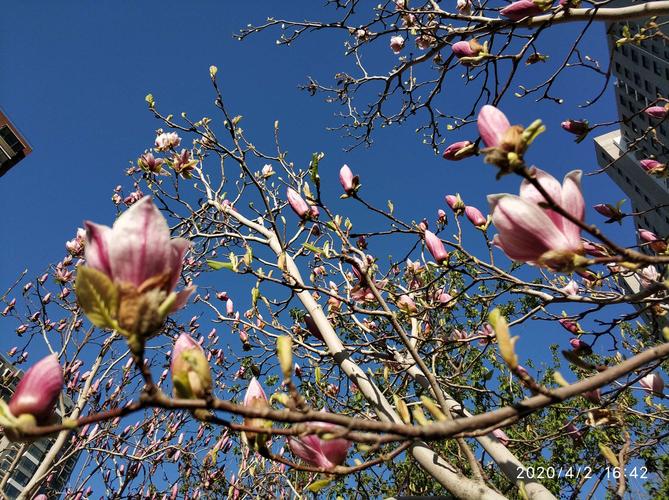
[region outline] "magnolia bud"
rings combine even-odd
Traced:
[[[212,392],[212,381],[210,369],[206,356],[201,346],[188,334],[182,333],[178,338],[172,351],[171,366],[172,379],[175,396],[179,398],[190,399],[202,399]]]
[[[62,389],[63,383],[63,373],[57,355],[53,354],[44,358],[27,370],[19,382],[13,395],[10,400],[9,405],[10,410],[15,417],[25,413],[32,414],[38,423],[42,423],[51,417],[55,408],[55,403]]]

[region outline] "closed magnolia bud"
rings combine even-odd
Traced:
[[[444,246],[442,242],[435,234],[428,230],[425,230],[424,237],[426,246],[428,250],[437,263],[441,264],[449,259],[449,255]]]
[[[307,219],[310,215],[310,207],[304,199],[292,188],[288,188],[286,196],[289,204],[291,208],[301,219]]]
[[[461,58],[478,57],[484,50],[484,46],[479,43],[476,39],[472,39],[468,41],[460,41],[453,44],[451,48],[456,57]]]
[[[466,140],[454,143],[448,146],[444,151],[442,155],[444,159],[455,161],[463,159],[471,156],[476,153],[476,149],[471,141]]]
[[[61,392],[64,383],[62,369],[58,361],[57,355],[53,354],[44,358],[27,370],[19,382],[8,404],[10,412],[17,418],[21,415],[28,414],[33,416],[37,424],[43,425],[49,422],[53,417],[57,400]]]
[[[348,165],[343,165],[340,170],[339,177],[340,183],[344,191],[345,196],[349,196],[355,193],[359,187],[359,177],[354,175]]]
[[[644,112],[649,117],[657,119],[662,119],[666,117],[669,113],[669,108],[666,106],[652,106],[645,109]]]
[[[539,15],[545,10],[531,0],[519,0],[514,2],[500,10],[500,14],[514,21],[529,17]]]
[[[561,122],[562,129],[572,134],[580,136],[588,133],[589,129],[589,123],[585,120],[577,120],[569,119]]]
[[[580,332],[580,328],[577,322],[567,318],[560,318],[559,322],[563,328],[574,334],[576,334]]]
[[[401,295],[397,301],[397,307],[404,312],[408,314],[412,315],[417,313],[417,308],[415,302],[407,295]]]
[[[475,207],[471,206],[465,206],[465,214],[468,219],[475,227],[480,228],[485,228],[487,225],[487,218],[483,215],[481,211]]]
[[[652,159],[644,159],[639,162],[641,166],[647,173],[652,174],[657,173],[661,173],[666,169],[666,165],[656,160]]]
[[[484,105],[479,112],[477,119],[477,125],[482,140],[486,147],[492,148],[500,145],[511,127],[509,120],[504,113],[494,106],[490,105]]]
[[[465,210],[465,205],[461,198],[459,194],[455,195],[446,195],[445,200],[449,207],[457,214],[461,213]]]
[[[171,364],[170,365],[175,396],[179,398],[190,399],[203,399],[212,391],[212,381],[210,369],[206,356],[201,346],[188,334],[182,333],[177,340],[172,351]]]
[[[243,406],[258,409],[269,408],[269,401],[262,387],[254,376],[249,383],[243,402]],[[264,447],[267,438],[267,434],[260,434],[253,432],[248,432],[244,431],[244,436],[250,447],[256,449]],[[248,426],[262,428],[272,428],[272,422],[259,418],[245,417],[244,424]]]

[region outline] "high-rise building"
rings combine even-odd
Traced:
[[[13,125],[5,114],[0,109],[0,177],[2,176],[20,161],[32,152],[32,148],[24,137],[20,133],[17,127]]]
[[[655,159],[663,163],[669,162],[669,119],[660,120],[646,116],[642,111],[652,104],[663,105],[658,99],[669,98],[669,41],[659,37],[643,40],[639,44],[629,43],[616,46],[616,42],[628,33],[632,36],[639,33],[648,21],[643,19],[627,22],[607,23],[608,42],[612,57],[612,74],[615,79],[615,93],[620,129],[594,138],[598,163],[624,192],[629,202],[623,206],[624,211],[637,213],[635,223],[638,228],[648,229],[662,237],[669,236],[669,178],[660,179],[644,171],[639,162],[645,159]],[[626,1],[617,1],[617,6],[631,3]]]
[[[599,136],[594,139],[598,164],[623,191],[628,201],[622,208],[627,213],[635,213],[634,220],[636,228],[650,230],[662,238],[669,236],[669,178],[659,178],[646,172],[641,166],[640,161],[646,159],[654,159],[663,163],[669,162],[669,119],[660,120],[649,117],[642,111],[652,105],[664,105],[662,98],[669,99],[669,42],[662,38],[649,38],[636,43],[616,44],[617,40],[640,33],[648,20],[641,19],[627,22],[607,23],[607,36],[611,59],[612,75],[615,79],[615,95],[620,129]],[[640,291],[642,284],[638,274],[630,272],[622,275],[624,288],[633,293]],[[645,319],[651,324],[663,326],[667,324],[667,317],[656,316],[642,307]],[[630,4],[630,0],[615,0],[613,6]],[[662,17],[658,22],[668,20]]]
[[[55,438],[43,438],[30,443],[11,443],[4,434],[0,433],[0,484],[5,478],[5,474],[9,474],[2,492],[4,498],[15,499],[23,490],[34,474],[54,442]],[[39,492],[47,494],[48,498],[58,498],[66,485],[78,458],[78,453],[65,449],[60,454],[58,468],[44,484],[40,488]],[[0,399],[7,401],[11,397],[23,373],[9,361],[0,354]],[[65,397],[65,409],[72,409],[73,403],[69,398]]]

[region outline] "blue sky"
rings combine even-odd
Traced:
[[[466,202],[486,209],[485,194],[517,190],[518,180],[510,177],[495,182],[493,169],[476,158],[457,163],[444,161],[422,145],[414,132],[417,122],[378,131],[374,147],[342,152],[348,142],[324,127],[335,125],[337,108],[296,89],[310,75],[327,84],[338,70],[350,67],[343,55],[345,35],[316,34],[289,47],[276,47],[277,30],[238,42],[231,35],[249,23],[260,23],[268,16],[291,18],[315,17],[330,18],[334,12],[321,8],[320,3],[259,1],[250,9],[237,2],[200,2],[188,9],[178,2],[93,4],[80,1],[63,4],[26,2],[7,5],[0,23],[0,42],[6,66],[0,77],[0,104],[30,140],[35,152],[0,180],[0,207],[5,215],[0,222],[5,244],[0,247],[0,283],[7,283],[26,267],[34,274],[63,256],[63,245],[85,218],[111,224],[115,211],[110,199],[113,187],[121,183],[128,192],[131,187],[122,170],[152,143],[158,123],[146,109],[144,96],[152,91],[161,112],[178,114],[186,110],[192,118],[207,115],[216,118],[207,68],[215,63],[226,101],[234,114],[243,114],[245,126],[256,145],[270,145],[274,120],[280,120],[283,144],[297,164],[306,166],[313,151],[325,151],[321,175],[332,188],[330,199],[343,214],[352,207],[337,199],[336,171],[346,162],[362,177],[364,195],[380,206],[392,198],[398,214],[406,218],[433,218],[446,193],[461,192]],[[575,167],[590,171],[596,168],[591,141],[576,146],[558,124],[566,117],[588,117],[592,122],[614,118],[613,96],[610,90],[599,105],[580,112],[575,107],[580,101],[569,99],[561,106],[506,97],[501,105],[513,123],[528,123],[537,116],[543,118],[549,129],[534,145],[528,159],[559,177]],[[556,87],[559,95],[584,97],[584,90],[594,93],[601,81],[578,69]],[[585,179],[588,204],[617,200],[623,197],[607,176]],[[560,27],[539,50],[551,54],[554,65],[561,60],[572,27]],[[437,103],[443,109],[471,95],[460,79],[449,80]],[[588,43],[592,56],[607,63],[603,26],[596,25]],[[384,45],[367,54],[372,67],[390,69],[396,58]],[[528,69],[529,84],[547,70],[539,64]],[[476,136],[475,130],[453,132],[452,141]],[[373,226],[364,216],[355,220],[359,228]],[[589,213],[590,220],[601,221],[597,214]]]
[[[209,65],[217,65],[220,84],[233,114],[244,114],[245,128],[258,146],[271,144],[274,120],[280,120],[283,144],[296,164],[306,166],[314,150],[327,153],[320,172],[335,208],[345,214],[350,200],[339,201],[338,167],[347,162],[362,179],[364,196],[381,206],[392,198],[398,214],[406,219],[427,217],[433,222],[437,208],[445,208],[444,194],[461,192],[466,202],[486,211],[485,194],[517,190],[518,179],[495,180],[495,171],[477,158],[457,163],[446,162],[422,145],[414,132],[417,122],[377,132],[374,147],[343,151],[348,142],[324,127],[336,125],[337,107],[296,89],[310,75],[327,84],[337,71],[350,66],[343,54],[346,35],[315,34],[289,48],[275,46],[276,31],[238,42],[231,35],[248,23],[260,23],[268,16],[291,18],[316,17],[331,18],[333,11],[323,11],[322,2],[276,2],[265,0],[252,3],[207,1],[193,2],[12,2],[4,5],[0,25],[0,105],[29,139],[35,152],[0,180],[0,235],[0,288],[4,289],[25,267],[34,276],[64,255],[64,242],[72,237],[84,219],[110,224],[116,212],[110,198],[117,183],[132,190],[123,169],[154,141],[154,130],[160,125],[145,108],[144,96],[151,91],[164,114],[187,111],[190,117],[216,116],[208,74]],[[574,107],[581,101],[571,100],[560,106],[506,97],[501,105],[513,123],[528,123],[541,116],[549,128],[534,144],[529,159],[558,177],[577,167],[591,172],[597,168],[591,140],[578,145],[558,127],[562,119],[585,117],[594,122],[615,118],[613,95],[610,89],[600,104],[581,112]],[[614,202],[624,197],[606,176],[584,180],[587,203]],[[563,96],[593,94],[601,82],[579,69],[557,86]],[[541,51],[554,54],[550,69],[561,59],[572,27],[562,27],[548,37]],[[471,95],[456,78],[446,84],[437,104],[442,108]],[[592,55],[606,65],[607,55],[603,26],[595,26],[587,41]],[[370,52],[374,68],[391,68],[395,58],[385,45]],[[520,342],[522,354],[531,355],[545,340]],[[473,127],[466,133],[457,131],[448,142],[477,137]],[[0,336],[0,349],[6,351],[15,341],[10,333]],[[552,327],[551,341],[566,339],[558,327]],[[372,221],[364,218],[355,221],[359,228],[372,227]],[[629,225],[624,241],[630,245],[634,239]],[[530,79],[546,69],[530,67]],[[603,219],[590,211],[587,218],[598,223]],[[234,282],[223,288],[235,293]],[[3,327],[9,333],[16,325]]]

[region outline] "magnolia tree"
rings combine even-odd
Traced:
[[[210,70],[217,114],[195,120],[163,114],[150,94],[149,109],[161,123],[155,141],[127,171],[133,191],[113,190],[118,217],[85,224],[66,245],[67,255],[35,280],[23,276],[3,294],[5,329],[14,320],[18,346],[8,352],[15,363],[29,365],[10,399],[0,403],[0,426],[19,451],[0,483],[3,489],[32,441],[51,435],[51,448],[18,498],[63,493],[68,497],[160,498],[333,496],[448,495],[459,498],[550,498],[624,494],[644,488],[660,497],[666,493],[664,368],[669,355],[669,330],[665,325],[667,286],[663,275],[669,256],[664,236],[640,230],[638,247],[624,247],[584,218],[588,196],[579,170],[570,171],[561,182],[547,169],[525,163],[544,124],[533,115],[522,125],[511,125],[499,103],[525,59],[542,60],[536,44],[545,31],[569,22],[633,18],[669,11],[667,1],[619,7],[519,0],[501,9],[462,0],[448,7],[438,2],[382,4],[372,9],[352,0],[332,2],[343,15],[338,22],[272,20],[242,32],[242,37],[276,26],[291,30],[279,40],[286,44],[312,31],[344,30],[361,77],[342,74],[332,89],[311,81],[309,90],[330,92],[349,109],[347,127],[356,141],[369,142],[376,124],[390,125],[424,110],[428,140],[448,161],[475,155],[493,167],[485,172],[517,179],[518,194],[489,194],[486,211],[468,204],[456,193],[446,195],[442,210],[417,223],[399,218],[380,196],[363,188],[366,173],[343,164],[338,177],[318,170],[323,154],[314,154],[307,169],[299,169],[280,144],[277,121],[274,151],[261,151],[241,127],[242,118],[225,103],[213,65]],[[440,126],[455,117],[431,106],[446,74],[463,69],[482,86],[480,96],[456,122],[472,139],[444,145]],[[553,324],[566,330],[568,350],[546,345],[530,359],[520,359],[515,348],[526,332]],[[400,55],[413,43],[421,53],[404,57],[382,78],[364,70],[362,50],[378,41]],[[551,85],[572,60],[606,74],[578,52],[579,35],[564,62],[544,85],[526,91],[550,98]],[[351,103],[359,88],[380,83],[384,88],[363,112]],[[651,20],[620,43],[635,43],[662,35],[662,24]],[[64,492],[53,491],[54,478],[73,455],[79,462]],[[363,211],[335,211],[327,194],[339,183],[338,194]],[[665,100],[642,111],[655,119],[653,128],[667,119]],[[595,126],[569,119],[562,126],[582,138]],[[45,344],[50,354],[30,364],[27,352],[35,344]],[[435,76],[405,81],[420,64],[431,65]],[[603,204],[595,208],[612,220],[631,215]],[[366,230],[361,230],[352,213],[364,213]],[[656,162],[648,175],[663,175],[661,160]],[[390,247],[393,256],[384,258],[378,249]]]

